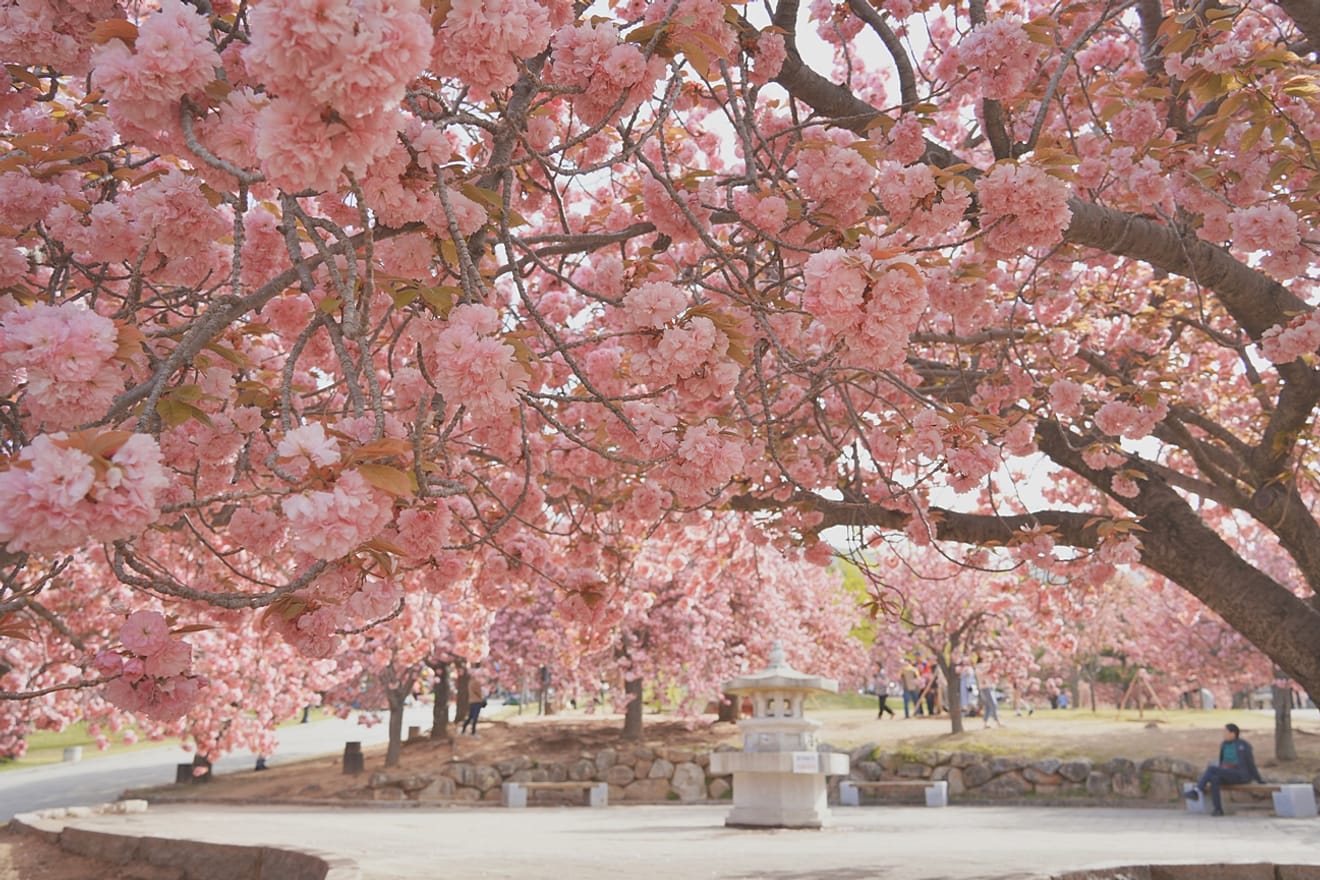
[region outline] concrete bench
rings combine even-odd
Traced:
[[[502,784],[501,799],[503,806],[511,808],[526,808],[528,801],[528,792],[538,790],[564,791],[581,790],[587,792],[587,803],[592,808],[608,806],[608,784],[603,782],[583,781],[566,781],[564,782],[507,782]]]
[[[1304,818],[1317,816],[1317,804],[1313,787],[1310,783],[1249,783],[1243,784],[1221,786],[1221,792],[1225,794],[1236,792],[1258,795],[1271,795],[1275,813],[1278,817],[1293,818]],[[1208,808],[1208,796],[1203,793],[1198,799],[1185,799],[1188,811],[1205,813]],[[1184,792],[1190,792],[1196,788],[1195,783],[1185,783]]]
[[[840,804],[844,806],[859,806],[861,789],[873,790],[904,789],[920,788],[924,790],[926,807],[943,807],[948,805],[948,782],[944,780],[929,782],[922,780],[893,780],[863,781],[845,780],[840,782],[839,790]]]

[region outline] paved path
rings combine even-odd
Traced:
[[[884,807],[835,808],[835,825],[822,831],[738,830],[723,827],[726,805],[583,808],[311,809],[157,806],[140,815],[91,817],[72,821],[78,826],[122,833],[306,848],[354,859],[361,867],[363,880],[430,880],[434,877],[601,880],[623,877],[794,880],[1002,880],[1044,877],[1063,871],[1130,864],[1231,862],[1320,863],[1320,820],[1284,820],[1256,812],[1217,818],[1174,810],[954,806],[947,809]]]
[[[176,764],[191,761],[191,754],[174,745],[103,756],[89,757],[78,763],[46,765],[0,773],[0,822],[6,821],[16,813],[52,807],[95,804],[116,800],[125,789],[167,784],[174,781]],[[332,718],[305,725],[294,725],[282,728],[277,732],[279,748],[267,761],[271,765],[328,754],[341,753],[346,740],[359,740],[368,745],[387,742],[387,725],[361,726],[354,716],[344,720]],[[255,754],[237,753],[223,758],[214,765],[216,774],[253,769]],[[430,726],[431,708],[428,704],[405,709],[405,725]]]

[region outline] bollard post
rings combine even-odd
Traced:
[[[347,741],[345,745],[343,757],[343,775],[359,774],[365,770],[365,764],[360,741]]]
[[[413,725],[408,728],[407,740],[411,741],[421,738],[421,727],[417,725]]]

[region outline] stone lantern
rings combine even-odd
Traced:
[[[743,735],[743,751],[715,752],[711,757],[711,772],[716,775],[733,774],[733,809],[725,820],[728,826],[819,828],[828,820],[826,781],[827,775],[848,775],[849,755],[817,752],[817,732],[821,723],[804,718],[804,702],[809,693],[838,691],[837,681],[795,671],[785,663],[783,648],[777,641],[771,651],[769,666],[763,671],[731,679],[724,687],[726,694],[750,697],[754,715],[738,723]]]

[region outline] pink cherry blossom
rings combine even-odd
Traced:
[[[1067,186],[1061,181],[1032,166],[1003,163],[996,166],[976,184],[986,244],[999,253],[1011,253],[1034,247],[1050,246],[1059,242],[1071,219]]]
[[[165,649],[170,640],[169,635],[169,628],[164,616],[158,612],[150,611],[138,611],[131,614],[120,629],[120,640],[125,647],[140,655],[151,655]]]
[[[378,534],[391,519],[391,506],[387,497],[369,484],[358,470],[348,470],[343,473],[330,491],[319,490],[306,492],[286,498],[280,505],[289,522],[293,543],[296,548],[319,559],[328,560],[338,559]]]
[[[74,301],[52,306],[38,301],[29,306],[10,309],[0,316],[0,363],[4,368],[24,374],[26,381],[25,405],[34,418],[54,429],[74,427],[91,419],[98,410],[103,411],[123,385],[121,375],[112,362],[117,352],[117,329],[112,321]]]

